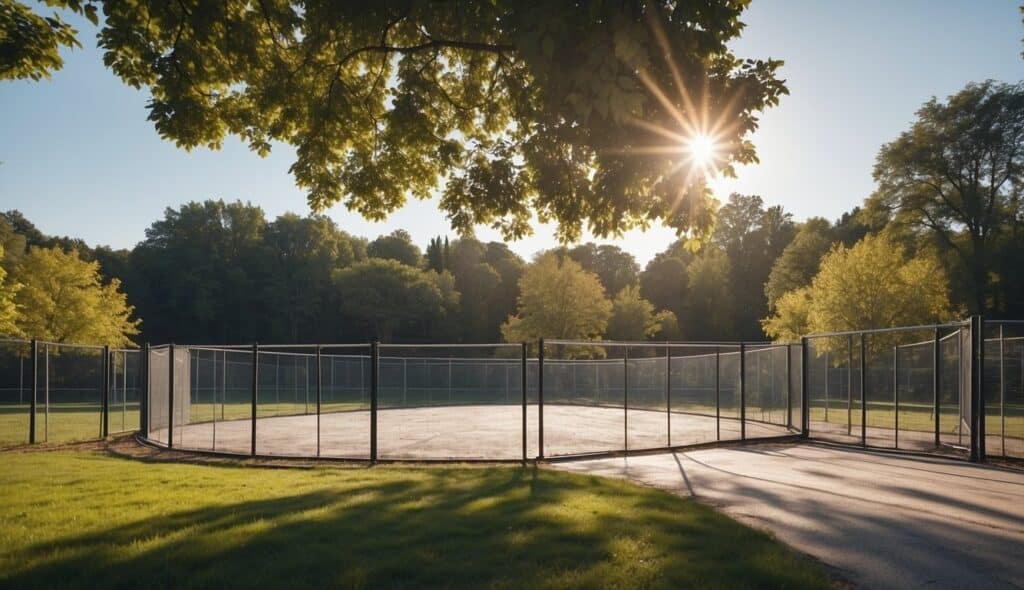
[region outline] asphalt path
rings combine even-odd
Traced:
[[[797,443],[752,445],[628,457],[581,460],[555,463],[557,469],[624,478],[694,497],[743,522],[771,532],[778,539],[836,569],[841,577],[860,588],[1024,588],[1024,472],[940,458],[910,456],[815,444]]]

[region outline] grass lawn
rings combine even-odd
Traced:
[[[910,431],[932,432],[935,426],[932,406],[907,405],[900,406],[899,417],[900,429]],[[895,424],[894,404],[890,402],[869,402],[867,404],[867,423],[868,427],[893,428]],[[1024,409],[1015,405],[1008,405],[1006,409],[1005,424],[1005,433],[1008,438],[1024,438]],[[940,408],[940,432],[948,434],[957,432],[960,412],[958,407],[945,405]],[[832,400],[829,405],[828,422],[845,425],[847,421],[847,402],[843,400]],[[998,406],[988,406],[986,429],[990,436],[999,434],[1002,425]],[[824,403],[815,400],[816,404],[810,408],[810,420],[815,421],[825,421],[825,412]],[[849,416],[853,425],[860,426],[861,420],[860,399],[855,399]]]
[[[54,403],[50,405],[48,419],[42,404],[37,409],[37,442],[44,442],[44,431],[48,430],[45,437],[47,442],[58,443],[98,439],[101,433],[100,429],[102,416],[101,406],[97,403]],[[0,448],[26,444],[28,440],[30,417],[30,404],[0,404]],[[139,421],[139,403],[131,402],[122,409],[121,404],[111,405],[108,424],[110,433],[124,432],[138,429]]]
[[[826,588],[829,584],[820,567],[775,541],[696,502],[624,482],[530,467],[404,467],[281,469],[258,467],[148,463],[113,457],[97,451],[0,452],[0,586],[13,588],[174,587],[380,587],[719,588]]]

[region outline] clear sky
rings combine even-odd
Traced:
[[[887,1],[755,0],[744,18],[748,29],[733,46],[740,57],[785,59],[783,74],[791,92],[778,107],[765,113],[755,140],[762,163],[739,170],[739,178],[715,184],[720,198],[733,191],[761,195],[768,204],[780,204],[800,220],[812,215],[834,218],[858,204],[873,190],[871,170],[878,148],[907,128],[919,106],[931,96],[945,97],[972,80],[1024,80],[1021,39],[1024,34],[1017,0]],[[161,216],[165,207],[208,198],[241,199],[260,205],[271,218],[284,211],[309,212],[305,198],[287,171],[294,155],[284,146],[263,160],[232,138],[221,151],[198,150],[188,153],[161,139],[146,120],[147,93],[128,88],[102,65],[101,53],[94,48],[93,31],[85,21],[72,19],[82,33],[83,50],[65,52],[66,64],[49,82],[0,82],[0,209],[19,209],[46,233],[81,237],[91,244],[131,247],[144,237],[144,229]],[[408,229],[422,248],[430,237],[449,232],[447,222],[430,202],[414,202],[381,223],[370,223],[338,206],[327,212],[345,231],[370,237],[399,228]],[[674,238],[672,232],[659,227],[644,234],[634,232],[615,242],[645,262]],[[554,245],[551,230],[540,227],[532,237],[510,245],[524,257]],[[477,233],[481,239],[499,239],[485,227]]]

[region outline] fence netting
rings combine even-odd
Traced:
[[[29,436],[32,388],[31,379],[31,348],[29,342],[16,340],[0,340],[0,447],[5,447],[29,443]]]
[[[1024,457],[1024,322],[988,321],[980,338],[967,323],[810,336],[801,344],[661,343],[550,341],[525,351],[520,344],[454,345],[411,345],[155,346],[142,350],[40,342],[13,340],[0,340],[0,446],[85,440],[140,429],[148,440],[182,449],[272,456],[399,460],[509,460],[669,448],[718,441],[767,438],[800,432],[805,420],[811,438],[872,447],[963,455],[983,443],[987,456]],[[972,424],[981,425],[983,411],[984,435],[972,436]],[[981,359],[980,374],[971,365]]]
[[[1016,322],[987,322],[985,333],[984,397],[985,403],[985,453],[991,456],[1024,457],[1024,325]]]
[[[963,395],[965,380],[969,381],[969,364],[965,362],[964,347],[969,347],[969,328],[957,326],[937,326],[923,328],[808,337],[807,342],[809,423],[811,437],[843,443],[918,451],[963,452],[969,441],[969,410]]]
[[[379,394],[377,422],[378,457],[382,459],[521,459],[523,454],[524,430],[536,432],[536,406],[524,407],[523,375],[524,363],[521,344],[457,345],[379,345]]]

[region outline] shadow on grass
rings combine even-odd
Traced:
[[[49,542],[27,544],[16,551],[29,561],[0,578],[1,585],[14,588],[51,587],[366,587],[653,587],[788,588],[825,587],[819,570],[763,534],[740,525],[698,504],[657,491],[589,476],[575,476],[532,468],[504,469],[379,469],[360,472],[326,470],[312,474],[324,485],[294,495],[172,511],[85,534],[69,534]],[[174,490],[167,490],[168,507],[173,506]]]

